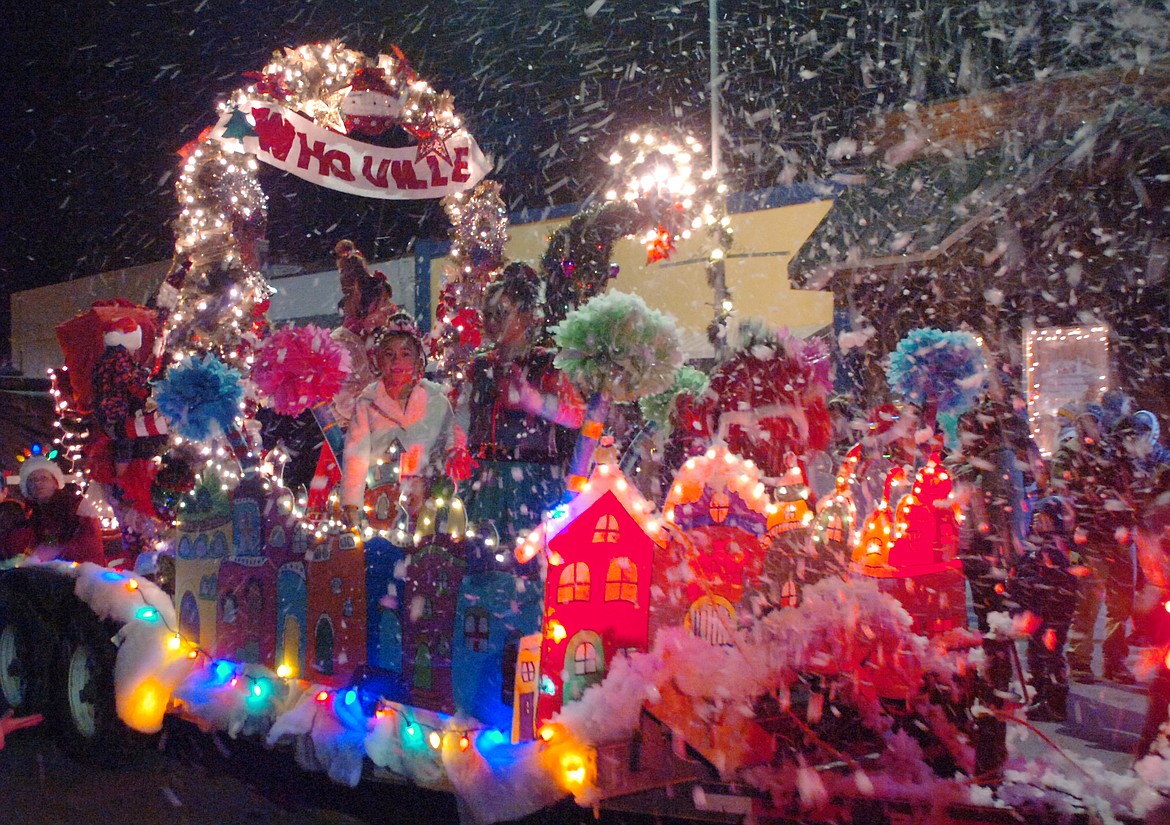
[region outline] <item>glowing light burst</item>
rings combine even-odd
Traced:
[[[708,155],[703,145],[690,134],[644,129],[628,134],[609,158],[616,184],[605,193],[607,202],[624,202],[637,207],[643,228],[638,238],[647,248],[647,264],[668,259],[680,240],[690,239],[696,232],[706,232],[711,240],[707,255],[708,281],[715,291],[716,314],[712,326],[723,327],[734,308],[727,290],[722,268],[733,234],[725,202],[728,188],[704,162]]]
[[[636,205],[649,224],[645,234],[640,238],[647,246],[651,262],[667,258],[677,239],[691,237],[692,231],[717,222],[723,211],[718,207],[712,171],[698,169],[699,159],[706,156],[703,146],[690,134],[675,137],[653,130],[631,132],[609,158],[610,165],[615,167],[620,184],[606,192],[607,201],[623,200]]]

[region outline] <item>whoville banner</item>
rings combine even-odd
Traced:
[[[443,139],[437,136],[417,146],[386,148],[366,143],[318,126],[315,122],[275,103],[264,101],[249,101],[245,107],[225,113],[209,135],[214,138],[240,141],[246,150],[262,161],[318,185],[362,197],[389,199],[422,199],[439,198],[470,189],[488,173],[489,163],[471,135],[462,129]]]

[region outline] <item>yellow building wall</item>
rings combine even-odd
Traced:
[[[733,241],[724,267],[736,319],[757,318],[775,327],[786,327],[803,337],[832,324],[832,292],[792,289],[788,274],[789,262],[832,207],[830,199],[731,215]],[[701,357],[712,353],[705,332],[714,315],[712,291],[707,284],[706,263],[711,242],[706,233],[701,232],[681,242],[668,260],[647,264],[644,244],[633,240],[621,240],[615,245],[613,260],[621,269],[609,288],[638,294],[652,307],[677,317],[687,357]],[[527,262],[538,267],[551,235],[569,222],[569,218],[509,226],[509,239],[504,251],[507,259]],[[432,318],[446,268],[451,265],[449,257],[432,260],[431,281]]]
[[[200,598],[200,584],[205,577],[217,576],[223,559],[219,558],[187,558],[177,557],[175,561],[175,603],[176,611],[180,611],[184,595],[189,592],[195,597],[199,615],[200,629],[198,643],[202,649],[210,651],[215,648],[217,633],[217,624],[218,588],[215,597],[208,599]],[[182,532],[193,544],[202,534],[206,538],[209,547],[216,533],[223,533],[228,548],[232,548],[232,526],[230,522],[202,531]]]

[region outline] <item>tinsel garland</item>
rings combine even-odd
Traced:
[[[507,236],[508,220],[499,182],[484,180],[468,193],[443,198],[442,205],[451,223],[451,257],[454,265],[447,269],[436,309],[436,323],[428,338],[428,347],[440,376],[449,377],[458,372],[482,341],[482,305],[484,291],[492,276],[504,262],[503,251]]]
[[[731,452],[755,461],[766,475],[780,477],[786,470],[785,453],[799,454],[826,448],[831,434],[826,399],[831,386],[828,376],[828,351],[824,344],[815,340],[803,340],[784,330],[777,330],[755,321],[744,323],[739,331],[737,344],[719,365],[711,377],[710,389],[681,412],[691,415],[691,424],[701,424],[702,428],[679,434],[685,439],[710,438],[721,432]]]
[[[169,368],[165,376],[154,384],[154,399],[172,430],[188,440],[202,440],[235,430],[235,420],[241,413],[240,406],[244,396],[240,373],[226,366],[215,356],[208,354],[201,357],[190,356]]]

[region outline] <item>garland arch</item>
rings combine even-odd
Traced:
[[[165,314],[164,340],[174,362],[186,354],[214,352],[230,365],[243,366],[249,356],[248,338],[263,329],[270,289],[260,270],[255,245],[265,232],[267,204],[257,176],[261,161],[321,186],[358,196],[385,199],[434,199],[467,191],[483,179],[491,165],[455,112],[451,94],[437,91],[415,73],[399,49],[371,57],[333,41],[277,50],[262,71],[244,73],[252,82],[234,91],[219,105],[217,122],[179,152],[184,159],[175,192],[181,209],[174,225],[176,241],[172,268],[156,299]],[[362,139],[400,127],[414,138],[415,145],[392,149]]]

